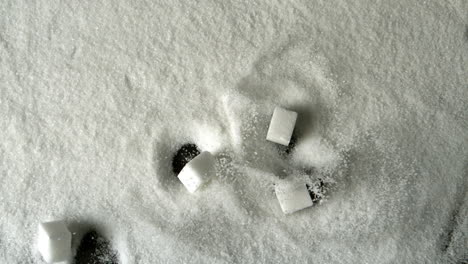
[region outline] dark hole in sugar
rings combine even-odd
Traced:
[[[177,175],[178,175],[186,164],[198,155],[200,154],[200,150],[198,149],[197,145],[191,143],[187,143],[182,146],[175,154],[173,158],[172,163],[173,172]]]
[[[309,184],[306,184],[309,194],[314,204],[318,203],[321,200],[324,187],[324,184],[322,180],[320,178],[319,181],[314,184],[315,185],[314,187],[316,188],[312,188]],[[313,190],[317,190],[318,189],[317,193]]]
[[[74,264],[118,264],[117,253],[111,249],[110,242],[106,239],[100,235],[94,230],[91,230],[83,236],[74,259]]]

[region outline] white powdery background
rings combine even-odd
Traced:
[[[7,1],[0,3],[0,263],[43,263],[35,247],[37,223],[62,217],[71,225],[88,224],[96,226],[108,237],[123,263],[445,263],[468,259],[468,203],[468,1],[432,1],[128,1]],[[288,216],[283,215],[275,198],[272,185],[280,171],[285,170],[297,177],[303,169],[313,169],[315,175],[335,182],[322,205]],[[188,141],[217,154],[219,173],[207,188],[195,195],[189,195],[171,172],[171,157],[180,146]],[[276,105],[295,109],[309,120],[303,129],[307,132],[287,159],[279,154],[276,147],[264,140],[271,113]]]

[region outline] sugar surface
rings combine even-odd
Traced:
[[[180,1],[53,1],[0,1],[0,212],[0,263],[42,263],[34,242],[37,223],[56,218],[95,223],[118,251],[122,263],[209,263],[293,263],[307,260],[319,263],[438,263],[455,262],[467,258],[468,90],[466,79],[468,60],[467,18],[468,2],[460,0],[438,1],[227,1],[191,3]],[[313,168],[313,177],[324,178],[335,184],[321,205],[284,217],[273,193],[273,183],[278,176],[297,175]],[[217,178],[196,196],[188,195],[172,172],[171,160],[178,147],[190,141],[217,156],[219,166]],[[277,104],[299,112],[298,125],[303,134],[289,157],[280,156],[275,145],[264,140],[272,111]]]

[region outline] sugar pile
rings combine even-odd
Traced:
[[[468,86],[467,79],[468,53],[468,3],[462,0],[436,1],[227,1],[191,3],[180,1],[53,1],[0,1],[0,212],[0,263],[43,263],[34,242],[38,223],[63,218],[72,226],[92,225],[110,240],[122,263],[373,263],[454,263],[468,259],[468,191]],[[204,190],[191,196],[171,171],[172,157],[181,146],[193,142],[203,151],[210,151],[217,159],[218,175]],[[331,186],[322,204],[287,216],[283,215],[274,194],[273,184],[279,177],[302,177],[306,180],[324,179]],[[297,145],[287,154],[265,138],[272,111],[278,105],[299,112]]]

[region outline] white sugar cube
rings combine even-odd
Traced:
[[[275,192],[281,208],[284,214],[290,214],[308,207],[312,206],[313,203],[307,188],[305,184],[295,182],[283,181],[279,181],[275,186]]]
[[[294,129],[298,114],[296,112],[284,109],[280,107],[276,107],[273,114],[268,131],[266,139],[273,142],[287,146],[288,146]]]
[[[204,151],[193,159],[188,163],[184,167],[178,176],[179,179],[190,193],[193,193],[204,184],[209,181],[214,173],[214,169],[215,161],[213,156],[209,151]]]
[[[72,236],[69,230],[68,230],[64,221],[53,221],[39,224],[38,237],[38,249],[45,261],[49,263],[64,261],[68,259],[71,253],[71,242]]]

